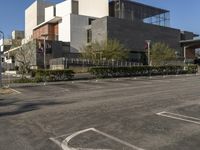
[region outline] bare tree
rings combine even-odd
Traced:
[[[23,45],[18,49],[14,52],[14,56],[15,58],[16,64],[19,68],[19,72],[22,74],[22,78],[24,78],[24,75],[29,73],[32,65],[33,65],[34,60],[35,62],[35,58],[36,46],[35,41],[32,41],[28,43]]]

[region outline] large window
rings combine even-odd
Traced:
[[[92,39],[92,31],[93,30],[89,29],[87,31],[87,43],[91,43]]]

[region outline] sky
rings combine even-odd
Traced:
[[[200,0],[135,0],[135,1],[150,5],[161,8],[165,9],[170,10],[170,14],[171,18],[170,22],[170,26],[174,28],[178,28],[182,30],[188,31],[192,31],[197,34],[200,34]],[[0,7],[0,30],[4,32],[6,37],[10,37],[13,30],[24,30],[24,10],[31,4],[36,0],[1,0]],[[64,1],[62,0],[47,0],[56,3]]]

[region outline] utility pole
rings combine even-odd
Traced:
[[[3,86],[2,81],[2,52],[0,48],[0,88]],[[0,33],[1,35],[2,33],[2,45],[1,45],[3,49],[4,52],[4,34],[1,30]]]

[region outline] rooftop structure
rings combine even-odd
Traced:
[[[163,26],[170,26],[170,11],[168,10],[163,9],[147,5],[136,2],[129,0],[112,0],[110,3],[110,16],[118,18],[131,20],[134,21],[134,20],[141,21],[152,24]]]

